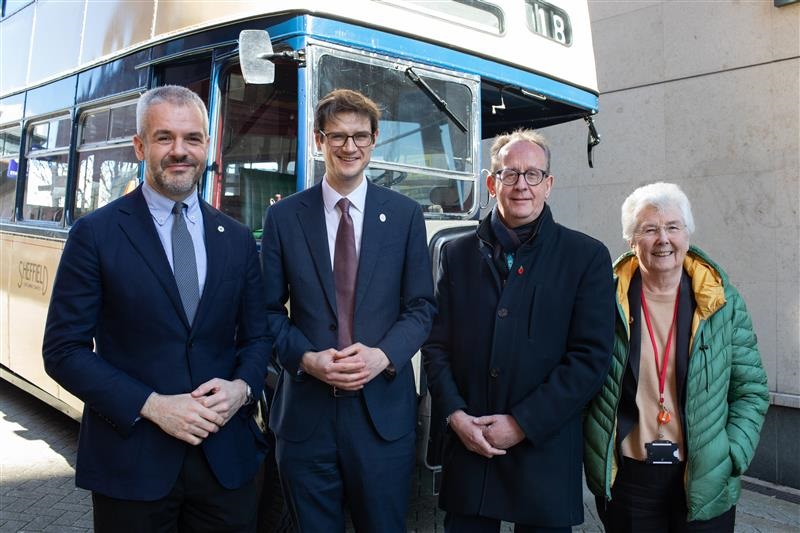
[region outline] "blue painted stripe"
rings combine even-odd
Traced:
[[[353,46],[370,51],[480,76],[499,83],[516,86],[594,112],[598,109],[598,96],[587,90],[515,67],[422,41],[348,23],[304,14],[267,27],[273,40],[290,40],[302,36],[307,36],[339,45]]]

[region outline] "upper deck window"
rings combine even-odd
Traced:
[[[572,45],[572,31],[570,19],[567,13],[561,9],[541,0],[525,0],[526,20],[528,26],[530,30],[539,35],[555,41],[563,45],[568,46]]]
[[[374,0],[376,1],[391,4],[482,31],[499,35],[504,32],[504,23],[503,12],[498,6],[482,0]]]
[[[35,0],[0,0],[0,3],[2,3],[2,12],[1,14],[3,18],[8,16],[18,11],[29,4]]]

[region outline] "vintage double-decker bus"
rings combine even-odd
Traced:
[[[414,198],[422,207],[434,256],[442,242],[475,223],[486,197],[481,170],[485,166],[483,140],[519,127],[541,127],[590,117],[597,112],[598,96],[587,2],[575,0],[355,0],[333,3],[320,0],[207,2],[188,0],[31,0],[3,0],[0,44],[0,375],[77,419],[83,405],[44,373],[41,352],[42,333],[54,275],[70,226],[77,219],[133,189],[144,177],[132,148],[137,97],[146,89],[163,84],[181,84],[199,93],[209,107],[211,144],[207,168],[199,186],[202,198],[250,227],[258,238],[269,204],[321,180],[324,164],[313,143],[313,110],[318,99],[334,88],[355,88],[382,106],[381,135],[368,170],[368,179]],[[243,76],[238,41],[243,29],[263,31],[273,49],[267,57],[274,73],[269,83],[248,83]],[[423,375],[420,390],[422,421],[429,419]]]

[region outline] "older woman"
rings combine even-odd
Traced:
[[[768,404],[768,388],[750,318],[743,300],[720,267],[689,241],[695,227],[688,198],[675,184],[655,183],[636,189],[622,204],[623,236],[632,249],[615,262],[617,321],[612,366],[603,388],[590,405],[585,424],[585,467],[588,486],[596,496],[598,512],[607,532],[626,532],[733,531],[736,503],[740,493],[740,478],[753,457]]]

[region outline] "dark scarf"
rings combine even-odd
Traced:
[[[503,280],[506,279],[519,247],[533,240],[536,236],[541,218],[541,214],[533,221],[516,228],[508,228],[501,218],[496,205],[491,212],[490,226],[495,237],[495,245],[493,251],[493,259],[498,270]]]

